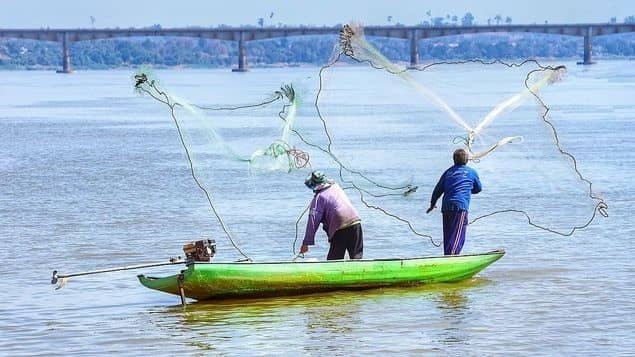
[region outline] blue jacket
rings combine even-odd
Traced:
[[[469,208],[471,194],[477,194],[483,189],[479,177],[475,170],[465,165],[454,165],[445,171],[439,180],[434,189],[431,200],[431,206],[432,208],[443,193],[442,212],[447,212],[452,211],[463,210],[467,211]]]

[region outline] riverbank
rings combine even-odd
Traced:
[[[181,65],[170,66],[164,65],[147,65],[142,65],[102,66],[86,67],[73,67],[73,71],[95,71],[135,69],[144,68],[148,67],[159,70],[198,69],[225,69],[230,70],[237,67],[237,64],[226,66]],[[258,64],[252,65],[248,64],[247,69],[267,69],[290,68],[320,68],[321,64],[299,63],[276,63],[272,64]],[[62,65],[56,66],[45,66],[41,65],[27,66],[22,66],[0,65],[0,71],[55,71],[60,69]],[[593,57],[594,62],[605,61],[624,61],[626,62],[635,61],[635,56],[605,56],[601,57]],[[542,62],[575,62],[581,59],[576,57],[552,58],[530,58]],[[512,63],[518,63],[527,59],[525,58],[502,58],[501,61]],[[448,60],[427,60],[425,61],[420,61],[420,65],[424,65],[436,62],[448,62]],[[409,63],[402,61],[395,62],[405,67],[410,65]],[[357,66],[362,65],[350,63],[346,65]],[[466,59],[457,59],[454,61],[463,61]]]
[[[144,65],[150,65],[156,68],[178,68],[184,66],[191,68],[231,68],[236,66],[238,61],[238,44],[233,41],[228,41],[175,37],[159,38],[125,38],[74,42],[70,48],[71,68],[78,70],[127,68]],[[464,60],[477,58],[487,60],[499,59],[520,60],[529,58],[566,60],[570,59],[581,60],[583,51],[583,39],[579,37],[518,33],[496,34],[462,35],[426,39],[419,41],[419,57],[421,62]],[[250,68],[317,66],[328,62],[334,51],[338,51],[337,37],[332,35],[283,38],[248,42],[245,47],[247,64]],[[62,60],[61,43],[14,39],[0,40],[0,69],[29,69],[33,70],[60,69]],[[599,60],[606,58],[635,59],[635,32],[594,38],[592,59]],[[369,41],[383,54],[392,61],[410,63],[410,41],[399,39],[369,37]]]

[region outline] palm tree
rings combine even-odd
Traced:
[[[500,24],[502,20],[502,16],[499,14],[497,14],[494,18],[496,22],[496,25],[499,25]]]
[[[507,16],[505,20],[505,23],[509,25],[513,24],[512,23],[512,18],[509,16]]]
[[[264,27],[264,18],[260,17],[262,18],[258,18],[258,22],[257,22],[258,24],[261,28]]]

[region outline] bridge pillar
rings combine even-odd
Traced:
[[[586,28],[586,33],[584,37],[584,44],[583,61],[578,63],[576,64],[587,65],[593,64],[596,63],[592,61],[592,27],[590,26]]]
[[[238,68],[234,68],[233,67],[232,72],[245,72],[249,70],[246,67],[247,64],[246,59],[246,54],[244,37],[244,33],[242,31],[239,33],[238,54]]]
[[[58,70],[55,72],[60,73],[72,73],[70,53],[70,42],[68,38],[68,33],[64,32],[63,36],[63,40],[62,65],[62,70]]]
[[[409,35],[410,37],[410,64],[408,68],[411,69],[416,69],[419,63],[418,42],[419,38],[418,34],[418,30],[414,29],[415,30],[411,30]]]

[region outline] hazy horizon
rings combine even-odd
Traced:
[[[630,1],[622,0],[599,3],[572,1],[553,2],[548,0],[535,0],[530,3],[495,0],[477,3],[463,0],[447,0],[442,3],[424,4],[415,0],[408,0],[371,3],[359,0],[345,1],[326,0],[319,2],[288,2],[280,0],[266,0],[249,3],[229,3],[217,4],[201,0],[183,0],[177,3],[160,3],[144,0],[134,2],[119,0],[112,0],[108,2],[91,2],[76,0],[65,1],[63,7],[57,2],[41,0],[24,0],[1,4],[0,28],[83,28],[144,27],[159,24],[163,27],[209,26],[228,25],[232,26],[257,25],[259,17],[263,19],[265,26],[282,24],[287,25],[330,25],[358,21],[366,25],[386,25],[400,23],[406,25],[414,25],[435,17],[456,16],[460,19],[467,11],[472,13],[477,24],[486,24],[489,17],[492,21],[497,14],[504,19],[509,16],[514,24],[548,23],[598,23],[609,22],[612,17],[616,17],[617,22],[623,22],[624,18],[635,14],[635,8]]]

